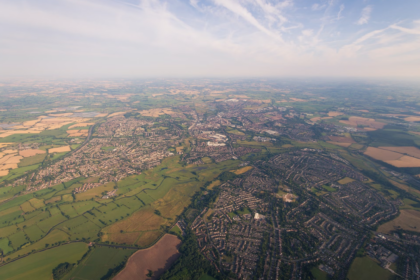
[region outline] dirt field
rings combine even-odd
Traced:
[[[420,213],[419,211],[411,210],[401,210],[399,216],[391,221],[380,226],[378,229],[379,232],[387,233],[400,227],[401,229],[406,230],[418,232],[420,232]]]
[[[330,111],[328,114],[328,116],[333,117],[339,116],[345,114],[341,112]]]
[[[408,155],[413,157],[420,158],[420,149],[419,149],[415,147],[381,147],[379,148],[383,149],[396,152],[399,153]]]
[[[70,146],[62,146],[64,147],[53,148],[48,150],[50,154],[51,153],[56,153],[67,152],[71,151]]]
[[[315,117],[310,119],[312,122],[316,122],[320,120],[326,119],[330,119],[333,117]]]
[[[250,166],[246,166],[244,167],[239,169],[232,172],[235,173],[237,175],[243,174],[244,173],[252,169],[254,167]]]
[[[0,170],[0,177],[3,176],[4,176],[8,175],[9,171],[10,170]]]
[[[23,156],[24,157],[29,157],[39,154],[45,154],[46,152],[42,150],[36,149],[30,149],[26,150],[23,150],[19,151],[19,155]]]
[[[370,119],[361,117],[357,117],[351,116],[348,121],[344,120],[340,120],[340,122],[348,125],[356,127],[359,125],[367,126],[368,127],[372,129],[382,129],[385,125],[385,123],[375,121],[374,119]]]
[[[420,121],[420,117],[418,116],[411,116],[406,118],[403,120],[410,122]]]
[[[364,154],[369,156],[375,159],[387,162],[388,161],[392,160],[396,160],[400,159],[403,155],[395,152],[381,149],[372,147],[368,147]]]
[[[131,256],[127,262],[126,266],[113,280],[135,280],[158,279],[171,265],[179,256],[178,249],[181,243],[181,242],[176,236],[167,234],[154,245],[150,248],[138,251]],[[153,277],[147,277],[149,270],[153,271]]]

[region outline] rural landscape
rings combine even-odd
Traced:
[[[410,84],[385,84],[370,82],[331,82],[327,84],[316,81],[297,82],[277,79],[151,79],[147,80],[31,81],[3,81],[0,85],[0,279],[66,280],[197,279],[201,280],[222,279],[379,279],[420,279],[420,88]]]

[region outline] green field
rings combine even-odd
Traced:
[[[104,276],[108,270],[115,267],[136,251],[131,249],[120,249],[104,247],[98,247],[93,249],[85,259],[75,268],[62,279],[65,280],[75,279],[84,280],[100,280],[102,276]]]
[[[385,269],[379,266],[374,260],[369,257],[358,257],[354,259],[347,276],[349,280],[382,280],[391,279],[392,273]]]
[[[74,243],[61,246],[34,254],[4,266],[0,268],[0,279],[18,280],[20,279],[25,280],[29,279],[34,280],[47,280],[52,279],[52,269],[56,267],[59,264],[64,262],[75,263],[86,253],[88,249],[86,243]]]

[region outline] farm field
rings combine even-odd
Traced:
[[[373,260],[369,257],[357,257],[353,262],[350,268],[349,272],[347,276],[349,280],[384,280],[392,278],[393,274],[387,270],[381,267]]]
[[[21,280],[19,279],[47,280],[52,279],[52,269],[56,267],[59,264],[64,262],[75,263],[87,252],[88,248],[85,243],[72,243],[30,255],[7,265],[0,267],[0,279]]]
[[[401,151],[411,151],[413,154],[415,151],[411,149],[407,150],[408,149],[401,149],[397,147],[393,147],[391,152],[390,147],[386,147],[386,149],[383,147],[378,148],[372,147],[368,147],[364,154],[378,160],[384,161],[385,162],[396,167],[420,167],[420,159],[402,154],[394,151],[396,150]]]
[[[175,235],[166,234],[154,245],[147,249],[139,250],[130,257],[124,269],[113,279],[116,280],[145,280],[150,278],[146,276],[150,270],[153,271],[153,277],[150,279],[158,279],[161,274],[179,257],[178,249],[181,242]]]
[[[102,247],[98,246],[100,247],[95,247],[81,263],[63,278],[63,280],[68,280],[72,279],[77,280],[100,280],[106,273],[110,269],[114,268],[119,265],[127,258],[133,254],[137,250],[129,249],[121,249],[106,247]]]
[[[394,219],[380,226],[378,229],[379,232],[388,233],[389,233],[394,230],[401,229],[409,231],[420,232],[420,212],[415,210],[400,210],[400,215]]]

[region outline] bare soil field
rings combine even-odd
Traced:
[[[56,153],[67,152],[71,151],[70,146],[62,146],[64,147],[53,148],[48,150],[50,154],[51,153]]]
[[[316,117],[309,119],[313,122],[316,122],[320,120],[327,119],[332,119],[332,117]]]
[[[403,120],[410,122],[420,121],[420,117],[418,116],[411,116],[406,118]]]
[[[400,215],[396,218],[380,226],[378,229],[379,232],[388,233],[393,230],[400,228],[404,230],[419,232],[420,232],[420,212],[415,210],[401,210]]]
[[[369,156],[375,159],[383,161],[397,160],[401,158],[404,155],[394,152],[372,147],[368,147],[364,154]]]
[[[407,155],[418,158],[420,158],[420,149],[419,149],[415,147],[379,147],[382,149],[388,150]]]
[[[36,149],[30,149],[26,150],[23,150],[19,151],[19,155],[23,156],[24,157],[29,157],[39,154],[45,154],[46,152],[42,150]]]
[[[382,129],[385,125],[385,123],[375,121],[374,119],[370,119],[361,117],[359,117],[351,116],[348,121],[344,120],[340,120],[340,122],[348,125],[356,127],[359,125],[361,125],[369,127],[372,129]]]
[[[176,236],[167,234],[153,246],[147,249],[141,250],[138,251],[131,256],[127,262],[126,266],[113,280],[135,280],[158,279],[171,265],[180,255],[178,249],[181,243],[181,241]],[[153,276],[151,277],[146,276],[149,272],[149,270],[153,271]]]
[[[69,137],[87,137],[88,135],[89,130],[87,129],[83,129],[81,130],[69,130],[65,131],[67,132]]]
[[[341,112],[330,111],[328,114],[328,116],[333,117],[339,116],[345,114]]]

